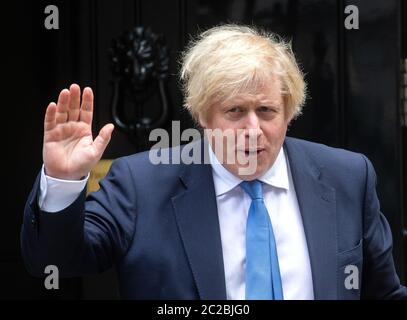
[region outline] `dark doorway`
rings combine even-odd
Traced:
[[[309,85],[309,97],[302,116],[291,125],[289,135],[363,153],[374,163],[378,178],[378,192],[383,212],[390,222],[394,238],[394,254],[398,271],[404,282],[407,278],[407,187],[407,108],[406,104],[407,68],[405,62],[400,73],[400,65],[407,57],[407,7],[404,1],[320,0],[229,0],[225,1],[203,0],[186,1],[142,0],[57,0],[52,3],[59,8],[60,30],[45,30],[44,25],[46,1],[25,1],[22,10],[20,4],[2,12],[10,18],[3,19],[3,63],[8,86],[5,90],[7,114],[4,127],[3,156],[6,162],[3,172],[8,186],[3,194],[5,206],[0,231],[0,259],[1,281],[0,298],[116,298],[117,294],[113,270],[104,275],[64,280],[58,293],[44,290],[42,280],[30,277],[25,270],[21,259],[19,245],[19,232],[25,200],[41,167],[42,121],[47,103],[56,97],[59,91],[73,82],[95,89],[96,99],[95,132],[111,119],[112,74],[109,53],[113,39],[138,25],[151,28],[153,32],[164,35],[169,51],[170,63],[168,85],[172,108],[170,120],[180,120],[184,129],[193,126],[192,120],[182,108],[182,98],[177,79],[178,66],[177,61],[190,36],[205,28],[224,22],[256,24],[292,40],[294,52],[301,63]],[[124,132],[117,130],[103,158],[115,158],[143,150],[146,144],[134,144]],[[347,30],[344,26],[344,8],[351,4],[359,8],[359,30]]]

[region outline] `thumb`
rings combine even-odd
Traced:
[[[110,123],[106,125],[100,130],[99,134],[93,142],[93,145],[99,157],[101,157],[108,144],[110,141],[111,137],[114,127],[114,125]]]

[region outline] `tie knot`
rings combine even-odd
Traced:
[[[252,200],[258,199],[262,200],[263,198],[262,183],[258,180],[255,180],[251,181],[243,181],[241,184],[241,186],[245,192],[249,195]]]

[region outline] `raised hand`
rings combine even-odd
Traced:
[[[93,91],[88,87],[83,90],[82,103],[80,88],[77,84],[72,84],[69,89],[65,89],[60,92],[57,104],[51,102],[47,107],[44,124],[43,160],[46,174],[52,177],[67,180],[78,180],[87,175],[102,156],[103,153],[110,140],[112,132],[114,128],[113,124],[107,124],[100,131],[98,136],[93,140],[92,133],[93,101]]]

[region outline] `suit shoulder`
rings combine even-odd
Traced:
[[[321,166],[326,167],[340,168],[347,169],[366,170],[366,162],[371,163],[363,154],[340,148],[333,147],[318,143],[300,139],[287,137],[286,141],[286,145],[297,149]]]
[[[141,152],[125,156],[115,159],[112,165],[112,168],[116,168],[120,170],[128,170],[134,176],[138,177],[138,181],[142,181],[142,179],[146,179],[147,181],[151,181],[162,178],[164,179],[173,176],[178,175],[182,169],[182,164],[175,164],[169,159],[168,163],[156,163],[152,156],[149,150]],[[180,147],[176,147],[167,149],[170,158],[173,153],[174,149]]]

